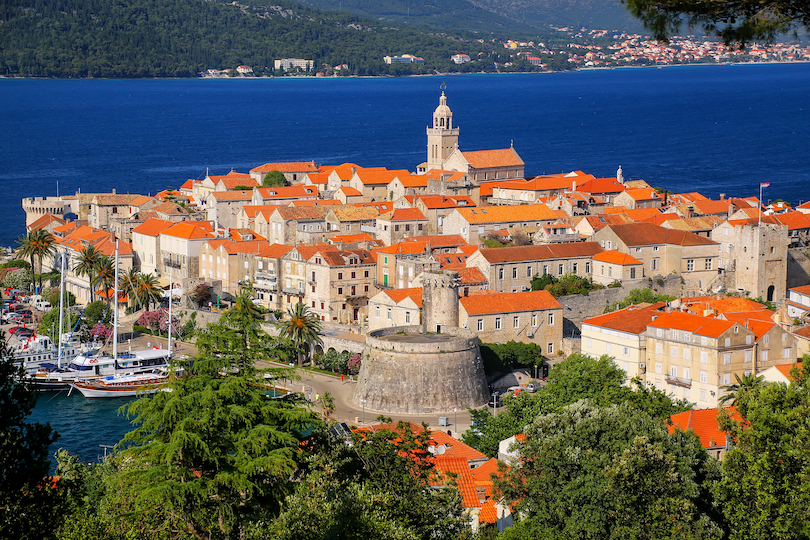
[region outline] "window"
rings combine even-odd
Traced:
[[[655,345],[655,353],[659,355],[663,354],[663,347],[662,343],[658,342]]]
[[[387,319],[390,320],[392,319],[392,310],[391,308],[387,308]]]
[[[706,259],[705,260],[705,269],[707,270],[711,270],[712,268],[712,259],[708,258]]]
[[[787,359],[791,358],[792,354],[792,348],[790,347],[787,347],[783,348],[783,358]]]
[[[498,279],[503,280],[504,278],[504,270],[505,269],[501,268],[499,270],[499,275]]]
[[[769,351],[767,350],[761,350],[760,353],[760,359],[762,362],[766,362],[768,361]]]
[[[548,274],[548,265],[544,265],[543,268],[543,275]]]
[[[746,336],[746,344],[748,344],[750,345],[752,340],[752,336],[750,334]]]
[[[343,294],[343,290],[342,287],[339,287],[338,290],[338,294],[341,295]]]
[[[364,277],[367,278],[369,277],[369,272],[367,269],[364,273]]]
[[[564,273],[564,264],[559,264],[558,269],[558,275],[562,276]]]
[[[405,316],[405,321],[406,323],[410,323],[410,312],[408,311],[406,311]]]
[[[658,374],[662,374],[662,363],[660,362],[656,362],[655,365],[655,373]]]
[[[531,278],[532,276],[532,268],[531,266],[527,266],[526,271],[526,276],[527,278]]]
[[[674,378],[677,377],[677,366],[670,366],[670,376]]]
[[[629,347],[623,347],[623,356],[628,356],[630,355],[630,351]]]
[[[548,326],[553,326],[554,324],[554,313],[549,313],[548,316]]]
[[[311,303],[311,307],[314,309],[316,307],[315,303],[316,305],[315,301],[312,301]]]
[[[687,262],[687,271],[694,271],[694,259],[688,259]]]
[[[724,374],[723,377],[723,384],[725,385],[729,385],[731,381],[731,379],[730,381],[731,375],[729,374]]]
[[[585,265],[585,274],[590,273],[590,262],[586,262]]]
[[[744,362],[746,363],[750,363],[752,360],[752,352],[751,350],[748,350],[744,351]]]
[[[708,353],[705,351],[701,351],[700,354],[700,363],[703,364],[707,364],[708,362]]]
[[[708,372],[703,370],[702,369],[699,373],[699,379],[701,383],[707,383],[708,377]]]
[[[517,329],[518,327],[519,329],[519,318],[518,316],[514,316],[513,319],[513,328]]]
[[[386,256],[384,256],[384,264],[388,264],[388,257]]]
[[[783,343],[787,342],[787,333],[782,333],[782,341]]]
[[[726,347],[729,347],[730,345],[730,341],[731,341],[729,337],[726,337],[724,341]]]
[[[726,366],[727,365],[731,363],[731,356],[732,356],[730,352],[727,352],[723,354],[723,362]]]
[[[513,270],[512,275],[513,279],[516,279],[517,277],[517,268],[515,267],[511,270]]]
[[[651,261],[651,270],[654,270],[652,271],[658,270],[658,263],[659,259],[657,258],[653,258]]]
[[[605,348],[606,352],[609,353],[611,352],[611,343],[606,343]]]
[[[547,349],[547,353],[549,354],[553,354],[554,350],[554,344],[552,343],[548,343]]]
[[[701,389],[700,392],[700,400],[702,401],[706,401],[707,399],[707,394],[705,389]]]
[[[654,253],[655,252],[659,251],[659,246],[654,246],[653,249]]]
[[[592,346],[592,342],[591,338],[587,338],[586,343],[588,348],[591,348]]]
[[[671,346],[670,349],[670,356],[673,358],[678,358],[678,347],[676,346]]]
[[[394,231],[397,232],[399,231],[400,227],[398,224],[396,225],[394,225]]]
[[[683,350],[682,354],[683,360],[687,361],[691,361],[691,349],[687,347],[686,346]]]
[[[364,285],[364,292],[369,292],[369,287],[368,285]]]
[[[631,267],[630,270],[630,279],[635,279],[636,277],[636,269],[635,267]]]
[[[477,327],[478,331],[483,331],[484,322],[483,319],[478,319],[477,322]]]
[[[351,286],[351,295],[354,296],[356,295],[356,286]]]
[[[423,224],[419,223],[417,226],[418,231],[422,231],[423,229]]]
[[[326,307],[325,306],[324,302],[322,302],[320,303],[320,307],[322,310]]]
[[[375,317],[378,318],[380,317],[380,306],[375,306]]]
[[[575,275],[576,274],[578,269],[578,265],[577,263],[573,263],[572,267],[572,271]]]
[[[351,277],[352,279],[356,278],[356,272],[351,272]]]
[[[535,327],[536,325],[537,327],[537,314],[532,314],[531,321],[531,326]]]
[[[707,346],[708,340],[705,336],[701,336],[700,341],[702,346]]]
[[[768,344],[769,342],[769,335],[767,334],[765,334],[764,339],[764,344]]]
[[[495,330],[500,330],[501,328],[501,319],[500,317],[496,317],[495,320]]]

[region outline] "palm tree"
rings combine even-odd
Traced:
[[[308,307],[301,303],[292,308],[288,308],[287,312],[290,318],[286,320],[279,321],[275,323],[281,334],[291,339],[298,349],[298,366],[302,368],[304,355],[308,348],[313,349],[316,344],[321,343],[320,335],[322,331],[322,326],[321,322],[315,315],[311,313]]]
[[[112,300],[112,296],[109,292],[115,283],[115,267],[113,259],[105,255],[101,255],[97,264],[96,271],[96,280],[103,288],[108,300],[108,306]]]
[[[719,399],[718,403],[722,405],[727,403],[734,406],[744,418],[746,416],[748,401],[765,385],[765,378],[761,375],[757,376],[751,372],[742,376],[735,374],[736,384],[723,386],[719,389],[727,393]]]
[[[137,300],[139,306],[145,306],[148,311],[153,301],[158,306],[163,296],[163,291],[159,284],[157,278],[150,273],[145,274],[139,274],[136,284],[134,295]]]
[[[35,268],[34,264],[35,256],[34,245],[35,245],[33,233],[29,232],[24,236],[20,237],[17,241],[19,246],[18,251],[18,257],[29,257],[31,266],[32,279],[31,288],[33,289],[35,279],[34,274]]]
[[[90,300],[92,303],[95,292],[94,283],[100,261],[103,256],[94,246],[90,245],[81,251],[77,259],[78,262],[74,268],[76,275],[81,276],[87,276],[90,284]]]
[[[329,420],[330,416],[335,410],[335,403],[334,398],[331,393],[327,391],[323,395],[321,399],[322,412],[322,416],[324,420]]]
[[[139,308],[141,304],[137,295],[138,284],[140,277],[140,273],[138,269],[134,267],[130,267],[126,273],[120,278],[119,287],[123,293],[124,293],[135,308]]]

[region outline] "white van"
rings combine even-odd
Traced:
[[[35,308],[40,311],[45,312],[49,311],[52,307],[50,302],[41,300],[37,302],[36,301]]]

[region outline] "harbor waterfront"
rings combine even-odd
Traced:
[[[269,161],[314,161],[319,164],[353,163],[413,170],[424,160],[424,131],[440,85],[445,82],[462,133],[463,151],[514,146],[526,163],[526,175],[582,170],[598,176],[612,176],[621,164],[627,179],[642,179],[674,191],[698,190],[715,199],[720,192],[756,196],[759,181],[771,181],[768,197],[799,202],[810,178],[807,148],[810,132],[810,63],[719,65],[580,71],[568,73],[355,79],[296,78],[221,80],[0,80],[0,127],[9,135],[0,146],[0,183],[15,194],[0,201],[0,245],[11,245],[24,231],[21,198],[52,195],[85,192],[151,193],[211,174],[246,170]]]
[[[525,161],[526,176],[577,170],[609,177],[621,166],[627,179],[642,179],[675,192],[698,191],[712,198],[723,192],[739,196],[756,195],[760,182],[771,183],[766,199],[783,198],[793,203],[808,199],[810,122],[810,65],[691,66],[673,69],[598,70],[572,73],[485,76],[481,75],[398,79],[150,80],[0,80],[0,123],[11,136],[0,148],[0,182],[15,194],[0,201],[0,244],[13,245],[25,222],[19,201],[22,197],[56,195],[57,183],[60,194],[108,191],[150,193],[210,174],[246,171],[266,161],[315,161],[319,164],[357,163],[361,165],[414,169],[424,158],[424,130],[440,84],[445,81],[466,149],[503,148],[513,144]],[[43,394],[30,421],[48,421],[62,435],[57,444],[91,462],[104,453],[103,445],[113,445],[131,428],[128,420],[117,411],[127,400],[89,401],[75,393]]]

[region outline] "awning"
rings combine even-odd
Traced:
[[[165,288],[169,286],[169,281],[167,278],[159,277],[157,279],[158,286],[162,288]]]

